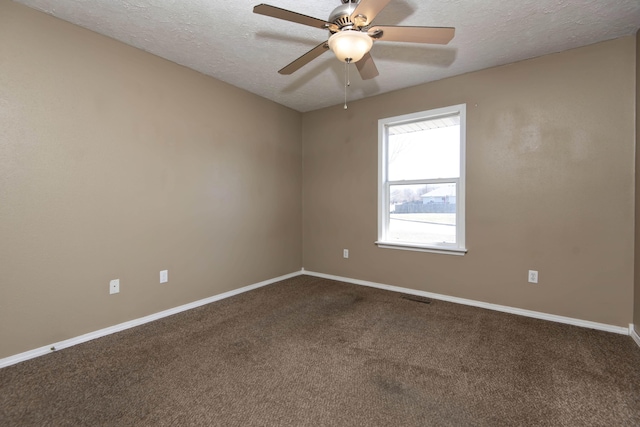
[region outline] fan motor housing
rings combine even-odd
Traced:
[[[351,21],[350,17],[357,5],[358,1],[346,0],[342,0],[343,4],[337,7],[331,12],[328,22],[336,24],[340,29],[347,27],[353,27],[354,23]]]

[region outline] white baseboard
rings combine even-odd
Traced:
[[[640,336],[636,330],[634,324],[630,324],[629,331],[630,331],[630,335],[639,347],[640,347]]]
[[[0,359],[0,368],[8,366],[79,344],[98,338],[134,327],[185,311],[204,305],[227,298],[261,287],[268,285],[287,279],[301,275],[303,272],[296,272],[250,285],[180,306],[169,309],[153,314],[92,332],[76,337],[52,344]]]
[[[303,268],[301,271],[292,273],[250,285],[200,300],[112,326],[59,342],[0,359],[0,368],[8,366],[66,348],[163,318],[175,314],[230,297],[261,287],[304,274],[317,277],[408,294],[503,312],[583,327],[626,335],[630,335],[640,347],[640,337],[631,324],[628,328],[550,314],[455,297],[384,284],[338,276],[308,271]]]
[[[534,318],[588,328],[621,334],[627,335],[631,335],[631,330],[624,327],[600,323],[540,312],[489,303],[417,290],[372,282],[308,271],[303,269],[303,274],[339,281],[397,292],[414,295],[476,307]]]

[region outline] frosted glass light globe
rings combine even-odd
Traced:
[[[355,30],[344,30],[331,35],[328,41],[329,46],[339,60],[345,62],[358,62],[371,49],[373,42],[370,36],[365,33]]]

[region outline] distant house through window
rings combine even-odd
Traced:
[[[378,246],[402,249],[452,253],[461,254],[465,253],[464,215],[466,108],[464,104],[379,120],[379,161]]]

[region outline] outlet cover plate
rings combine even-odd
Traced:
[[[110,281],[109,289],[109,293],[111,294],[115,294],[119,293],[119,288],[120,282],[119,284],[119,279],[115,279]]]
[[[538,283],[538,271],[534,270],[529,270],[528,275],[528,282],[531,283]]]
[[[168,281],[168,270],[164,270],[160,271],[160,283],[167,283]]]

